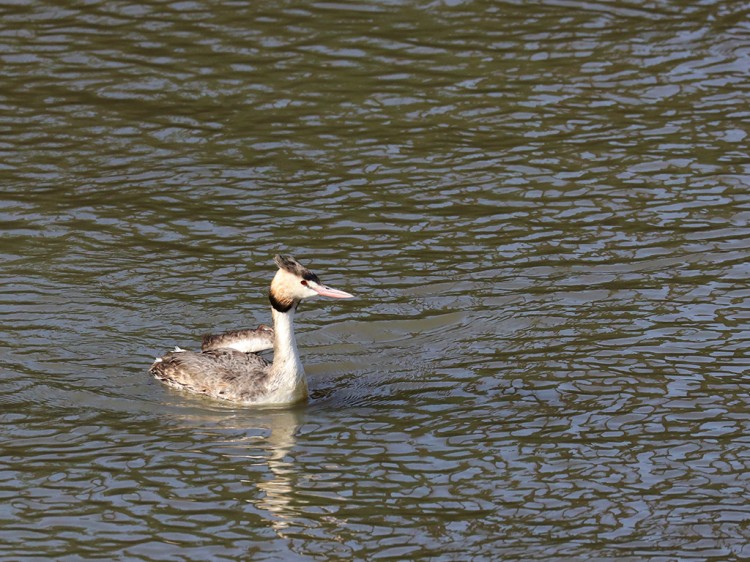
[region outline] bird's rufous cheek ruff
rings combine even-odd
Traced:
[[[293,298],[271,290],[269,293],[269,300],[273,308],[279,312],[285,313],[289,311],[296,306],[295,302],[299,303]]]

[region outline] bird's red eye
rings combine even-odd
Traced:
[[[301,283],[302,285],[307,286],[308,284],[306,280],[302,280]]]

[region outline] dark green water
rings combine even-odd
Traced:
[[[1,560],[686,560],[723,560],[750,556],[750,364],[746,352],[750,338],[750,167],[747,126],[750,115],[750,5],[744,2],[558,1],[534,2],[297,3],[123,2],[9,3],[0,7],[0,551]],[[331,285],[357,294],[356,301],[306,303],[297,319],[298,338],[313,397],[306,406],[277,410],[238,408],[169,390],[146,374],[152,359],[175,345],[194,349],[205,331],[254,326],[271,318],[266,297],[276,251],[293,254]]]

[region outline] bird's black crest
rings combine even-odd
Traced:
[[[305,280],[313,281],[316,283],[320,284],[319,278],[310,270],[303,266],[291,256],[287,256],[275,255],[274,260],[278,267]]]

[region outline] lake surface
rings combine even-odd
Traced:
[[[404,2],[121,2],[11,2],[0,8],[0,342],[0,560],[705,560],[750,556],[750,225],[750,103],[750,8],[743,2],[680,1]],[[154,358],[175,346],[195,349],[203,333],[270,322],[267,294],[275,252],[292,254],[332,286],[357,294],[357,300],[305,302],[297,318],[298,339],[311,390],[310,403],[287,409],[251,409],[188,395],[162,386],[146,372]]]

